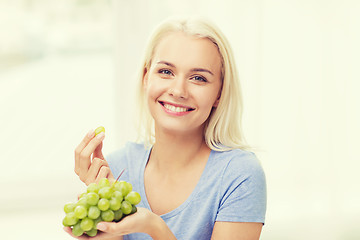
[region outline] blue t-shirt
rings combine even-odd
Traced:
[[[264,172],[255,154],[243,150],[237,149],[235,150],[221,152],[212,150],[208,159],[207,163],[198,183],[188,199],[175,209],[161,216],[178,240],[188,240],[192,239],[201,240],[210,240],[213,228],[216,221],[236,222],[265,222],[266,202],[266,185]],[[138,191],[142,198],[141,202],[136,206],[146,208],[151,210],[145,194],[144,179],[144,172],[149,156],[151,149],[146,149],[143,144],[127,143],[123,148],[109,155],[107,158],[110,168],[115,178],[120,174],[123,169],[126,169],[120,179],[131,183],[134,191]],[[142,233],[136,233],[124,236],[124,240],[138,240],[152,239],[149,235]]]

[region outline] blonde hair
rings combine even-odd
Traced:
[[[146,72],[150,68],[157,45],[163,37],[173,32],[182,32],[189,35],[209,39],[217,46],[222,62],[221,74],[222,86],[220,98],[218,106],[214,108],[205,124],[204,135],[206,143],[210,149],[218,151],[225,151],[237,148],[246,149],[248,148],[241,129],[242,105],[242,97],[237,69],[235,63],[233,54],[229,42],[217,27],[206,20],[198,18],[175,19],[173,18],[167,20],[159,25],[150,37],[140,68],[138,79],[138,98],[140,105],[140,121],[139,137],[147,146],[151,145],[155,142],[154,121],[148,109],[143,86],[143,78]]]

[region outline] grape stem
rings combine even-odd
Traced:
[[[111,188],[113,189],[115,184],[119,179],[121,175],[122,175],[125,170],[124,168],[117,178],[112,184]]]
[[[117,182],[118,181],[120,177],[123,173],[125,170],[126,169],[123,169],[119,176],[117,178],[115,182]]]

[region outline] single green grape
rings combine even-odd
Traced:
[[[66,220],[64,216],[62,223],[64,225],[62,226],[69,227],[73,225],[69,225]]]
[[[120,201],[116,198],[111,198],[109,202],[110,202],[110,209],[114,211],[119,210],[121,206],[121,201]]]
[[[71,226],[75,225],[78,221],[78,218],[76,217],[74,212],[70,212],[66,214],[63,221],[64,226]]]
[[[137,207],[134,205],[132,205],[132,209],[130,214],[133,214],[137,212]]]
[[[104,221],[109,222],[113,221],[114,219],[114,212],[112,210],[108,209],[109,210],[104,211],[101,213],[101,217]]]
[[[74,211],[76,217],[80,219],[82,219],[86,217],[87,215],[87,208],[85,206],[81,205],[80,205],[76,207]]]
[[[97,207],[98,205],[98,208],[102,211],[107,211],[105,210],[109,209],[110,205],[110,203],[108,199],[102,198],[99,200]]]
[[[66,214],[63,220],[63,224],[65,227],[69,227],[73,226],[78,222],[78,218],[76,217],[74,212],[71,212]]]
[[[82,218],[80,225],[81,229],[84,231],[89,231],[94,227],[94,223],[93,219],[91,219],[87,217],[83,219]]]
[[[92,219],[96,219],[100,216],[101,212],[99,208],[96,206],[90,206],[89,210],[88,211],[88,217]]]
[[[68,203],[64,205],[64,212],[66,213],[73,212],[76,206],[76,204],[71,202],[72,203]]]
[[[98,184],[99,188],[99,189],[105,187],[109,187],[110,185],[110,183],[108,179],[107,178],[103,178],[101,179],[100,179]]]
[[[82,197],[81,197],[76,204],[76,206],[80,206],[81,205],[87,208],[89,207],[89,203],[88,205],[86,195]]]
[[[123,211],[122,213],[121,209],[120,209],[116,211],[114,211],[114,220],[116,221],[120,221],[121,220],[123,216]]]
[[[121,204],[121,210],[123,213],[123,214],[127,215],[131,213],[132,209],[132,207],[131,203],[127,202],[129,201],[124,200]]]
[[[134,191],[132,191],[126,195],[125,200],[129,202],[133,205],[137,205],[139,202],[140,204],[141,198],[140,194]]]
[[[81,236],[84,232],[81,227],[80,224],[80,222],[77,223],[77,224],[73,226],[72,231],[73,235],[77,236]]]
[[[105,132],[105,128],[102,126],[101,126],[95,129],[95,136],[101,133],[101,132]]]
[[[86,195],[86,200],[87,204],[92,205],[97,205],[97,204],[99,200],[99,196],[98,194],[94,192],[91,192]]]
[[[81,193],[79,196],[79,200],[80,199],[86,196],[87,192],[83,192],[85,193]]]
[[[113,192],[112,197],[112,198],[116,198],[117,199],[121,202],[123,201],[123,196],[121,192],[116,190],[116,191]]]
[[[91,237],[93,237],[97,235],[97,229],[96,228],[92,228],[90,231],[86,231],[86,234]]]
[[[88,185],[87,189],[87,193],[91,192],[98,193],[99,189],[99,187],[96,183],[92,183]]]
[[[114,184],[114,187],[116,191],[120,191],[122,194],[122,196],[126,196],[132,189],[132,185],[127,183],[128,182],[123,181],[119,181]]]
[[[131,183],[127,182],[126,183],[128,186],[128,192],[131,192],[133,188]]]
[[[100,198],[104,198],[109,199],[111,198],[113,191],[111,188],[112,187],[104,187],[100,189],[99,190],[99,194]]]

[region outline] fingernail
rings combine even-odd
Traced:
[[[103,132],[102,132],[97,135],[96,136],[97,138],[101,140],[105,137],[105,133]]]
[[[87,135],[89,138],[93,138],[95,134],[94,130],[90,130]]]
[[[97,225],[97,229],[101,231],[107,230],[106,229],[106,225],[102,223],[98,223]]]

